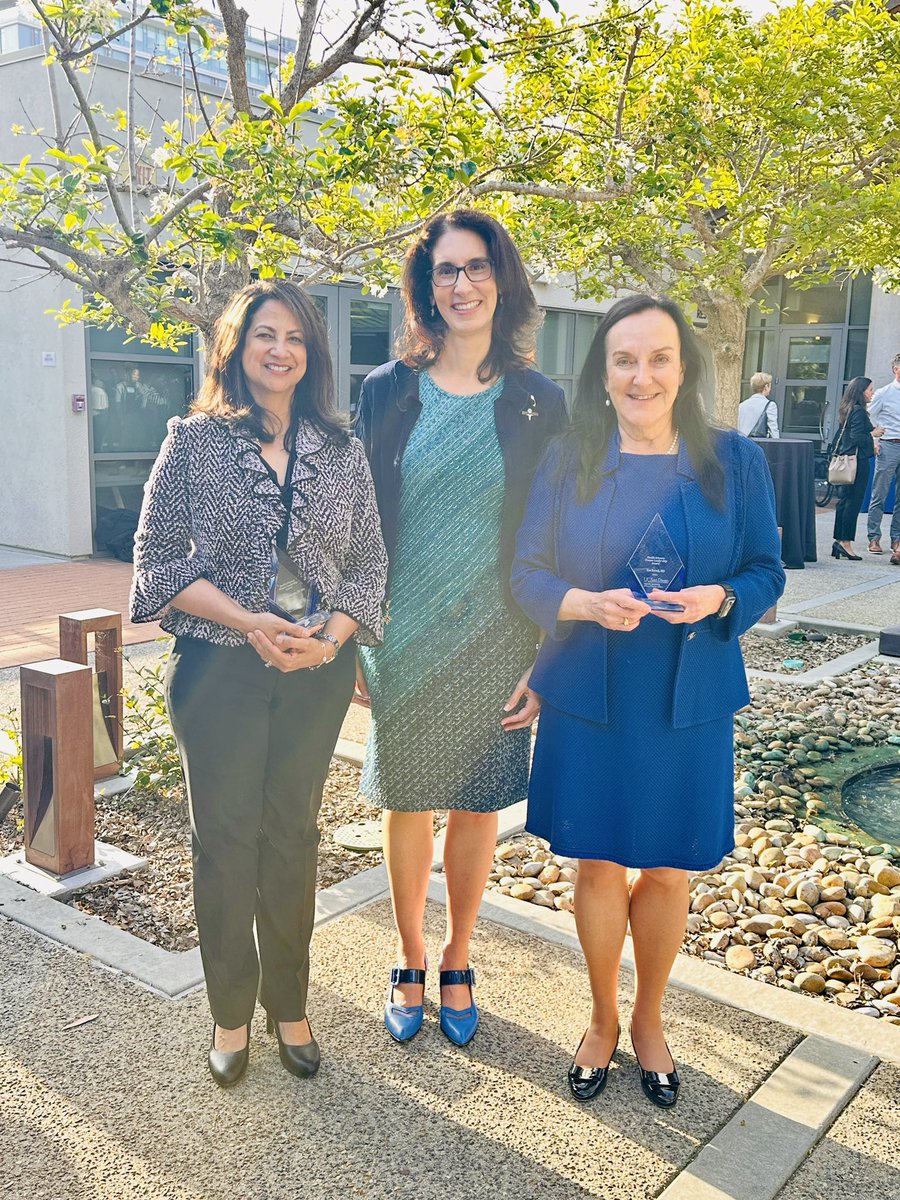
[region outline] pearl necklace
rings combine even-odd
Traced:
[[[676,429],[672,442],[665,453],[668,455],[674,454],[677,450],[679,442],[679,431]]]

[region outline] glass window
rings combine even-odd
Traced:
[[[785,433],[811,433],[821,435],[821,426],[827,403],[827,387],[820,384],[809,385],[801,384],[785,386],[782,426]]]
[[[575,317],[574,313],[555,310],[547,310],[537,338],[537,359],[540,370],[548,376],[571,375],[573,371],[573,360]]]
[[[575,317],[574,352],[572,370],[576,376],[580,375],[589,349],[599,323],[599,315],[578,313]]]
[[[827,380],[832,348],[830,337],[818,336],[790,338],[787,367],[787,378],[794,380]]]
[[[842,286],[836,283],[821,284],[804,289],[799,288],[795,284],[786,282],[781,320],[782,324],[841,324],[845,322],[850,289],[847,284]]]
[[[863,375],[865,371],[866,355],[868,340],[868,328],[862,329],[852,329],[848,331],[848,335],[844,374],[844,379],[848,381],[854,377]]]
[[[391,316],[392,308],[391,303],[363,300],[351,300],[350,309],[350,362],[355,365],[369,364],[374,367],[388,361],[391,356]]]
[[[869,325],[872,291],[872,279],[870,275],[860,275],[852,281],[849,320],[850,325]]]
[[[99,523],[102,509],[128,509],[137,514],[142,506],[144,487],[155,459],[155,455],[142,458],[103,460],[95,460],[94,476],[97,518]]]
[[[106,361],[95,359],[91,362],[90,402],[93,431],[94,455],[145,453],[155,456],[166,434],[166,424],[171,417],[184,415],[193,393],[193,364],[134,361]]]
[[[746,398],[750,393],[749,379],[754,373],[762,371],[774,375],[778,341],[778,332],[774,329],[749,329],[746,338],[743,372],[742,395]]]

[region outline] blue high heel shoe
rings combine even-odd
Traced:
[[[475,983],[475,972],[470,967],[465,970],[441,970],[439,974],[439,987],[466,984],[470,987],[471,1005],[464,1009],[454,1009],[441,1004],[440,1009],[440,1028],[447,1038],[460,1047],[469,1043],[477,1030],[479,1016],[472,990]]]
[[[425,969],[410,969],[396,966],[391,969],[387,996],[384,1008],[384,1024],[392,1038],[399,1042],[406,1042],[413,1038],[422,1026],[424,1017],[424,1005],[404,1006],[393,1003],[393,994],[395,986],[405,984],[425,984],[426,974]]]

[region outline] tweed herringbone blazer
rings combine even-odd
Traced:
[[[246,640],[242,633],[212,621],[186,613],[171,605],[172,598],[195,580],[204,577],[250,612],[266,612],[273,544],[286,515],[279,488],[267,470],[255,440],[207,413],[169,421],[169,430],[148,481],[135,542],[135,571],[130,600],[131,619],[136,622],[158,620],[172,634],[199,638],[223,646],[238,646]],[[346,613],[360,624],[355,637],[364,645],[378,644],[383,634],[382,604],[385,590],[387,563],[370,471],[361,443],[355,437],[339,442],[303,420],[298,428],[286,549],[301,576],[314,584],[324,607]]]

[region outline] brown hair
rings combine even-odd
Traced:
[[[522,369],[532,364],[534,356],[534,337],[542,318],[519,253],[504,227],[491,216],[474,210],[460,209],[446,214],[439,214],[429,221],[419,237],[407,250],[402,273],[401,288],[406,310],[405,326],[398,340],[398,356],[411,368],[422,369],[436,362],[441,355],[447,326],[433,304],[431,273],[434,247],[441,236],[450,229],[463,229],[478,235],[485,243],[497,285],[498,304],[494,314],[490,350],[477,371],[482,383],[514,369]]]
[[[285,448],[292,448],[298,422],[301,416],[338,441],[348,437],[346,422],[336,407],[333,369],[325,323],[317,307],[300,287],[286,279],[253,282],[231,297],[216,324],[214,340],[209,353],[206,378],[190,410],[216,416],[263,442],[274,441],[270,415],[256,403],[247,384],[242,365],[242,358],[247,332],[254,315],[269,299],[283,303],[297,317],[303,331],[307,358],[306,371],[294,391],[288,428],[284,435]]]
[[[838,411],[838,422],[842,424],[848,420],[850,413],[854,407],[866,408],[868,402],[865,396],[866,391],[873,381],[869,377],[861,376],[853,379],[849,382],[843,394]]]

